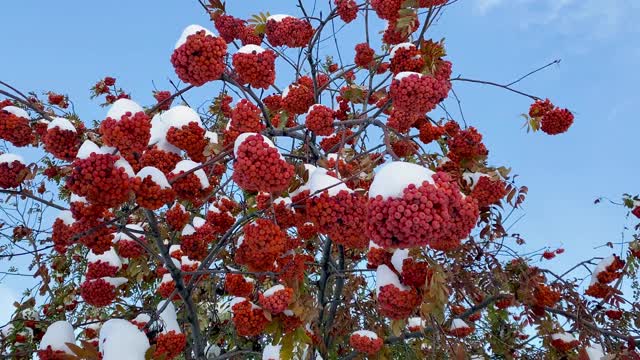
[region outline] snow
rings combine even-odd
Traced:
[[[401,284],[397,275],[386,265],[380,265],[376,271],[376,280],[377,292],[379,292],[381,288],[387,285],[393,285],[397,288],[403,291],[409,290],[409,288]]]
[[[111,319],[105,323],[100,332],[99,343],[99,349],[103,356],[103,360],[141,360],[145,359],[145,354],[150,346],[147,336],[134,325],[128,321],[121,319]]]
[[[164,273],[160,283],[161,284],[169,283],[173,281],[173,279],[170,273]]]
[[[412,317],[408,319],[408,327],[416,327],[423,328],[426,324],[425,320],[424,320],[420,317]]]
[[[78,202],[86,204],[88,201],[86,198],[72,193],[70,197],[70,203]]]
[[[24,110],[18,107],[14,106],[6,106],[2,108],[2,110],[6,111],[18,117],[29,119],[29,117],[28,113]]]
[[[105,281],[115,287],[117,287],[116,288],[125,284],[128,282],[128,279],[123,277],[103,277],[99,279],[101,279]]]
[[[171,331],[175,331],[177,333],[181,333],[180,327],[177,321],[177,316],[175,307],[172,302],[168,300],[164,300],[159,303],[157,309],[160,310],[165,304],[165,302],[169,301],[167,305],[160,315],[159,314],[160,318],[164,324],[163,331],[165,334]]]
[[[15,161],[17,161],[24,165],[25,163],[26,165],[24,158],[21,156],[16,154],[6,153],[4,154],[0,154],[0,164],[7,163],[11,164]]]
[[[194,265],[198,266],[202,263],[200,261],[188,259],[190,258],[187,256],[182,256],[181,259],[181,265],[189,266],[193,266]]]
[[[290,85],[282,92],[281,97],[282,99],[286,98],[288,94],[291,89],[291,88],[296,87],[298,87],[295,85]]]
[[[188,224],[186,224],[181,233],[182,236],[186,236],[194,234],[196,231],[196,230],[192,225]]]
[[[183,31],[180,37],[176,43],[174,49],[178,48],[186,42],[188,36],[189,36],[198,32],[199,31],[204,30],[207,36],[208,35],[215,36],[211,31],[199,25],[197,25],[193,24],[186,27]]]
[[[113,247],[107,251],[102,254],[98,255],[91,251],[89,253],[86,260],[90,263],[94,263],[100,261],[104,263],[108,263],[110,265],[121,269],[122,265],[121,260]]]
[[[92,154],[90,153],[103,154],[103,151],[93,142],[89,140],[87,140],[83,142],[78,151],[77,158],[80,159],[85,159],[87,158]]]
[[[370,241],[369,244],[369,249],[381,249],[382,247],[376,244],[372,241]]]
[[[56,321],[49,326],[40,343],[39,349],[46,350],[49,345],[53,351],[63,351],[68,354],[72,355],[73,353],[66,344],[69,343],[75,344],[75,339],[74,330],[71,324],[65,321]]]
[[[360,330],[353,332],[352,336],[353,335],[356,335],[369,338],[374,340],[377,339],[378,339],[378,335],[375,333],[371,331],[367,330]]]
[[[397,161],[384,164],[375,176],[369,190],[369,198],[375,198],[381,195],[383,199],[394,198],[399,198],[403,196],[403,190],[413,183],[417,188],[425,181],[431,184],[434,184],[433,178],[434,172],[420,165],[404,162]]]
[[[206,355],[208,359],[213,359],[219,357],[221,353],[221,348],[218,346],[214,344],[213,344],[209,346],[206,351]]]
[[[283,14],[275,14],[277,15],[272,15],[267,18],[267,21],[272,20],[279,22],[285,19],[285,18],[289,18],[293,17],[291,15]]]
[[[204,218],[200,217],[194,217],[192,221],[193,226],[197,229],[205,225],[206,224],[206,220]]]
[[[68,120],[64,118],[59,117],[55,117],[49,124],[48,122],[47,130],[52,130],[50,129],[58,128],[61,130],[65,130],[70,131],[76,133],[76,129],[72,123]]]
[[[133,115],[144,110],[140,105],[130,99],[126,99],[122,98],[124,99],[119,99],[114,102],[107,113],[107,118],[111,118],[117,121],[119,121],[123,115],[129,112]]]
[[[595,344],[585,348],[585,350],[587,354],[589,360],[600,360],[604,358],[605,356],[604,352],[601,345],[597,344]]]
[[[180,154],[181,150],[168,142],[166,138],[167,133],[170,127],[164,117],[164,114],[156,114],[151,121],[151,126],[150,135],[149,146],[156,145],[160,149],[169,152]]]
[[[402,49],[409,49],[416,46],[414,44],[409,42],[404,42],[406,43],[401,43],[393,46],[390,51],[390,57],[392,58],[394,57],[397,50]]]
[[[187,106],[182,105],[178,105],[173,107],[164,113],[162,115],[162,119],[169,127],[173,127],[180,128],[192,122],[196,122],[200,128],[204,128],[200,117],[197,112],[193,109]]]
[[[138,323],[148,323],[151,319],[151,318],[148,314],[144,313],[142,313],[138,315],[132,320]]]
[[[264,297],[269,297],[275,294],[278,291],[283,290],[286,288],[282,285],[275,285],[265,291],[263,294]]]
[[[137,224],[129,224],[125,226],[125,230],[126,229],[130,231],[135,235],[142,236],[142,234],[138,234],[144,231],[142,227],[143,226],[141,226]],[[122,240],[136,241],[134,239],[134,238],[123,232],[119,232],[114,235],[114,237],[113,242],[116,243]]]
[[[209,143],[213,144],[217,144],[219,143],[218,134],[214,132],[210,131],[206,131],[204,137],[209,140]]]
[[[136,176],[144,180],[147,176],[151,176],[152,181],[163,189],[167,189],[171,187],[164,173],[155,167],[148,166],[141,169],[136,175]]]
[[[265,50],[261,47],[257,45],[251,44],[243,46],[239,49],[238,49],[237,53],[246,54],[251,54],[254,52],[258,54],[264,52]]]
[[[173,254],[175,252],[180,252],[181,250],[181,249],[180,245],[171,245],[169,249],[169,254]]]
[[[280,357],[281,345],[266,345],[264,349],[263,350],[263,354],[262,359],[265,360],[280,360]]]
[[[401,72],[395,75],[394,78],[396,80],[401,80],[407,77],[409,77],[413,75],[418,75],[419,77],[423,76],[421,74],[416,72],[404,71],[405,72]]]
[[[131,178],[135,177],[135,173],[132,167],[129,163],[128,161],[123,158],[121,158],[116,161],[114,165],[118,168],[122,168],[129,177]]]
[[[612,255],[606,258],[605,258],[598,263],[593,271],[591,280],[590,285],[592,285],[598,282],[598,275],[602,272],[606,270],[606,268],[610,266],[615,260],[615,257],[616,256]]]
[[[291,317],[295,315],[292,310],[287,309],[283,311],[283,314],[288,317]]]
[[[556,333],[551,335],[551,339],[554,340],[559,340],[565,343],[570,343],[574,341],[577,341],[577,339],[570,334],[565,332],[563,333]]]
[[[182,171],[186,172],[191,170],[202,165],[191,160],[183,160],[178,162],[175,167],[172,173],[177,175]],[[208,188],[210,186],[209,182],[205,173],[201,168],[191,173],[199,179],[202,189]]]
[[[407,249],[396,249],[393,254],[391,260],[391,262],[394,268],[400,273],[402,273],[403,263],[405,259],[409,258],[409,250]]]
[[[340,191],[344,190],[348,192],[353,192],[342,181],[334,177],[327,174],[325,169],[318,168],[310,175],[308,183],[306,185],[309,189],[311,194],[316,196],[320,193],[324,191],[328,191],[329,196],[336,196]]]
[[[465,172],[464,174],[463,172],[463,177],[464,181],[468,183],[470,185],[471,189],[475,188],[479,180],[483,177],[488,177],[489,175],[483,173],[475,172],[474,173],[470,172]]]
[[[245,301],[250,301],[246,298],[242,297],[233,297],[229,303],[229,308],[232,309],[235,304],[241,303]]]
[[[461,319],[457,318],[456,318],[452,320],[452,323],[450,329],[450,330],[454,331],[453,330],[465,328],[469,328],[469,326],[466,322]]]
[[[62,220],[62,222],[66,225],[72,225],[75,221],[71,212],[72,211],[67,210],[63,210],[59,212],[57,217],[55,218]]]

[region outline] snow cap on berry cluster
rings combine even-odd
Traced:
[[[369,190],[369,198],[375,198],[380,195],[383,199],[394,198],[399,198],[403,196],[403,190],[412,184],[418,187],[425,181],[431,184],[435,184],[432,177],[435,173],[428,169],[419,165],[411,163],[397,161],[384,164],[375,176]]]

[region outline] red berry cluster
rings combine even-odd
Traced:
[[[497,179],[494,180],[487,176],[482,176],[475,185],[470,195],[476,199],[480,208],[486,207],[490,205],[498,203],[507,193],[506,187],[504,181]]]
[[[610,264],[596,274],[594,274],[595,280],[584,293],[595,298],[606,298],[616,291],[614,288],[608,285],[618,279],[622,276],[621,270],[625,267],[625,261],[620,259],[617,255],[613,255],[613,258]]]
[[[80,285],[80,294],[84,301],[90,305],[97,307],[104,307],[110,305],[116,298],[116,287],[100,277],[99,279],[87,280]]]
[[[563,133],[567,131],[573,123],[574,119],[574,115],[567,109],[561,109],[554,106],[547,98],[545,101],[537,100],[530,108],[529,115],[533,118],[539,118],[542,131],[550,135],[555,135]]]
[[[179,128],[175,127],[170,127],[166,136],[168,142],[173,145],[185,151],[187,154],[193,161],[200,162],[204,161],[204,151],[208,143],[208,142],[204,135],[206,131],[201,125],[196,122],[191,122]]]
[[[414,142],[410,140],[406,139],[400,139],[391,143],[391,147],[394,153],[399,157],[409,157],[417,153],[418,149],[418,145]]]
[[[285,161],[279,153],[277,149],[265,141],[262,135],[256,134],[248,137],[238,146],[236,154],[236,160],[234,165],[233,180],[243,189],[247,191],[278,193],[287,189],[294,174],[294,167]]]
[[[336,10],[341,19],[346,23],[350,23],[352,21],[356,19],[358,11],[357,3],[353,0],[334,0],[334,4],[336,5]]]
[[[136,197],[136,201],[141,207],[152,210],[156,210],[167,204],[172,202],[175,200],[176,194],[172,188],[165,188],[154,182],[151,175],[147,175],[144,179],[136,178],[133,187]]]
[[[248,132],[260,133],[265,127],[261,120],[262,113],[258,107],[246,99],[242,99],[238,103],[231,111],[230,118],[231,116],[230,124],[224,135],[224,141],[225,145],[233,144],[236,139],[240,134]]]
[[[159,334],[156,338],[156,347],[154,355],[157,358],[164,356],[164,359],[169,360],[173,359],[180,355],[184,349],[186,345],[186,338],[185,334],[180,333],[176,333],[175,329],[165,333]]]
[[[533,301],[532,310],[538,315],[544,314],[544,308],[553,306],[560,300],[561,294],[557,291],[546,285],[542,284],[538,284],[534,289],[533,296]]]
[[[488,155],[488,150],[482,142],[482,136],[475,127],[470,127],[467,129],[458,131],[454,136],[450,138],[448,142],[449,148],[449,152],[448,156],[452,161],[457,162],[463,160],[472,160],[485,157]]]
[[[246,265],[252,271],[273,271],[275,262],[285,251],[287,236],[277,225],[270,221],[265,219],[257,219],[255,222],[244,226],[244,238],[238,248],[235,257],[237,263]]]
[[[107,251],[111,248],[113,237],[112,229],[108,226],[106,224],[105,220],[94,218],[84,218],[75,222],[71,227],[73,235],[79,237],[77,240],[97,254],[101,254]]]
[[[366,43],[360,43],[355,46],[355,50],[356,52],[354,62],[357,66],[364,68],[371,68],[374,64],[375,51]]]
[[[391,112],[387,120],[387,126],[401,133],[407,133],[411,128],[415,124],[419,121],[424,118],[424,114],[402,111],[398,109],[394,108]]]
[[[169,180],[178,198],[189,201],[195,204],[199,203],[211,192],[212,188],[211,183],[207,188],[203,188],[203,185],[197,175],[192,172],[186,175],[185,174],[186,172],[181,170],[177,173],[173,172],[169,174]]]
[[[114,266],[107,262],[100,260],[97,261],[88,263],[86,275],[86,279],[90,280],[97,279],[104,277],[114,277],[117,273],[119,269],[117,266]]]
[[[379,289],[377,299],[379,307],[380,313],[384,316],[391,319],[405,319],[412,315],[419,304],[421,300],[416,290],[412,288],[406,290],[402,290],[392,284],[383,286]]]
[[[56,158],[67,161],[72,161],[76,156],[81,143],[80,135],[77,132],[69,130],[64,130],[56,127],[46,131],[42,139],[45,150],[52,154]]]
[[[394,108],[409,113],[415,113],[424,114],[434,109],[440,102],[446,98],[451,87],[448,77],[445,79],[428,75],[422,75],[418,73],[409,73],[408,75],[399,79],[397,77],[392,82],[390,89],[390,95],[393,102]]]
[[[214,19],[214,25],[218,32],[221,38],[225,40],[226,43],[230,43],[234,40],[238,38],[241,30],[244,26],[245,22],[241,19],[225,14],[221,14]]]
[[[227,273],[225,281],[225,291],[230,295],[240,297],[244,297],[248,298],[252,296],[254,289],[253,282],[247,281],[245,277],[241,274]]]
[[[325,138],[320,141],[320,146],[322,150],[328,153],[335,153],[339,152],[342,148],[341,144],[348,145],[352,145],[355,143],[355,139],[353,131],[349,129],[345,129]]]
[[[183,227],[188,223],[190,218],[189,214],[182,205],[177,203],[165,213],[165,218],[167,223],[171,229],[177,231],[182,230]]]
[[[235,222],[234,216],[228,211],[212,211],[208,211],[206,216],[207,222],[211,227],[214,234],[223,234],[232,227]]]
[[[256,27],[252,25],[246,25],[241,28],[239,32],[238,37],[241,42],[243,46],[248,45],[261,45],[264,35],[264,34],[256,32]]]
[[[56,350],[54,351],[51,346],[50,344],[45,350],[38,350],[37,353],[39,359],[42,360],[62,360],[67,359],[71,356],[65,352],[60,350]]]
[[[247,337],[259,335],[262,333],[269,321],[264,314],[264,310],[248,301],[247,299],[232,306],[233,315],[232,320],[235,326],[238,335]]]
[[[368,234],[376,244],[386,248],[408,248],[427,245],[436,250],[446,251],[456,248],[474,227],[479,214],[476,201],[470,197],[464,198],[456,184],[452,183],[450,176],[444,173],[438,173],[432,177],[436,184],[431,184],[425,181],[419,186],[412,184],[405,188],[402,197],[385,199],[381,196],[369,200],[368,209]]]
[[[158,169],[166,175],[168,175],[175,168],[176,164],[182,160],[179,154],[162,150],[157,147],[158,146],[153,146],[152,148],[145,151],[142,155],[139,162],[140,167],[154,167]]]
[[[381,265],[390,265],[391,263],[392,253],[391,253],[384,249],[379,247],[370,247],[367,256],[367,268],[371,269],[375,269]]]
[[[29,119],[16,115],[4,109],[0,109],[0,138],[9,142],[17,147],[24,147],[34,142],[35,137],[29,123]]]
[[[142,257],[145,252],[144,248],[136,242],[132,240],[125,239],[121,239],[117,244],[118,255],[123,258],[130,259],[136,259]],[[141,240],[145,240],[142,237]]]
[[[213,233],[210,226],[207,223],[195,229],[195,231],[190,233],[183,232],[180,240],[181,251],[191,260],[197,260],[202,261],[207,255],[209,245],[213,239]]]
[[[264,296],[261,292],[259,295],[259,302],[261,306],[272,314],[277,314],[281,313],[287,309],[293,297],[293,289],[287,287],[276,291],[272,294],[268,296]]]
[[[143,112],[141,111],[134,114],[128,112],[119,119],[106,118],[100,125],[100,132],[104,143],[109,146],[115,147],[127,158],[131,157],[135,154],[141,154],[146,148],[149,142],[150,137],[151,123],[150,118]]]
[[[292,48],[297,48],[306,46],[314,35],[314,29],[308,21],[289,16],[287,16],[280,20],[269,19],[266,24],[266,33],[267,39],[271,45],[275,47],[282,46],[286,46]]]
[[[402,271],[400,275],[400,281],[405,285],[418,288],[421,288],[425,286],[427,280],[430,279],[432,272],[426,262],[421,262],[416,260],[412,258],[407,258],[403,260]]]
[[[399,15],[399,11],[402,5],[402,0],[371,0],[370,4],[373,9],[376,13],[379,18],[387,20],[396,20]]]
[[[394,75],[403,72],[421,72],[425,66],[425,62],[418,48],[415,45],[411,44],[407,46],[399,45],[393,51],[393,55],[390,62],[390,70]]]
[[[282,96],[282,106],[291,116],[306,113],[310,107],[315,103],[314,95],[312,86],[308,86],[301,84],[292,84],[285,91]]]
[[[429,7],[438,6],[446,4],[448,0],[419,0],[419,7]]]
[[[407,41],[410,34],[414,32],[419,28],[420,24],[417,14],[414,13],[404,19],[406,19],[405,25],[400,25],[398,19],[390,20],[383,34],[382,40],[384,44],[392,45],[399,44]]]
[[[0,163],[0,188],[6,189],[18,187],[23,181],[28,172],[27,168],[20,160],[15,160],[11,162],[4,162]]]
[[[244,53],[241,48],[240,51],[233,55],[232,63],[240,81],[243,84],[248,84],[252,87],[256,88],[267,89],[275,82],[275,64],[276,54],[271,50],[264,50],[258,51],[254,50],[250,53]]]
[[[380,338],[372,338],[367,336],[363,336],[358,334],[351,334],[349,341],[350,346],[354,348],[356,351],[371,355],[375,355],[383,346],[383,340]]]
[[[85,198],[90,202],[97,205],[102,205],[106,207],[115,207],[123,203],[129,199],[131,194],[132,186],[131,180],[123,168],[116,166],[116,161],[121,157],[114,155],[92,153],[87,159],[76,159],[72,165],[72,172],[67,181],[67,187],[74,193]]]
[[[419,130],[419,138],[424,144],[428,144],[432,142],[441,138],[444,133],[444,129],[440,126],[434,125],[429,121],[425,121],[420,125]]]
[[[71,225],[64,223],[66,222],[62,219],[59,218],[54,221],[52,228],[52,235],[51,235],[54,246],[55,251],[61,254],[65,254],[67,247],[73,244],[72,239],[73,233]]]
[[[158,106],[158,110],[164,111],[169,110],[172,103],[172,100],[168,100],[170,99],[172,95],[170,91],[156,91],[153,95],[156,101]]]
[[[551,345],[558,351],[564,353],[568,352],[572,350],[580,345],[579,341],[575,339],[569,342],[564,341],[564,339],[560,338],[555,338],[550,341]]]
[[[223,73],[225,68],[225,57],[227,53],[227,46],[224,40],[206,33],[203,29],[196,33],[188,36],[185,43],[178,47],[171,56],[171,61],[178,76],[184,82],[197,86],[201,86],[207,82],[219,79]]]
[[[308,129],[321,136],[327,136],[333,134],[333,123],[335,114],[333,110],[323,105],[316,104],[312,106],[306,116],[305,124]]]
[[[357,193],[341,190],[338,194],[331,196],[327,190],[317,196],[309,198],[306,203],[306,209],[309,220],[313,222],[317,227],[318,231],[327,235],[337,243],[353,249],[364,249],[368,244],[368,239],[365,232],[365,227],[367,216],[366,211],[367,201],[365,197]]]
[[[292,255],[283,256],[277,259],[277,270],[279,274],[279,280],[293,287],[295,287],[303,281],[305,271],[307,267],[306,263],[313,261],[312,257],[307,255],[291,254]]]

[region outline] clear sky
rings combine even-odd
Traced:
[[[579,258],[609,254],[593,247],[609,241],[619,241],[625,222],[625,210],[608,205],[593,205],[593,199],[603,195],[618,200],[623,192],[636,192],[640,173],[635,157],[640,126],[637,117],[640,49],[638,45],[640,5],[636,0],[460,0],[450,8],[428,35],[436,39],[445,37],[449,59],[454,63],[454,75],[500,82],[509,82],[530,71],[555,59],[562,59],[561,63],[520,83],[519,88],[569,108],[576,114],[575,124],[567,134],[551,137],[544,134],[527,134],[522,127],[521,113],[527,112],[530,101],[502,90],[471,84],[455,84],[468,123],[475,126],[484,134],[492,165],[510,165],[519,176],[519,183],[530,189],[523,213],[525,217],[514,227],[527,241],[527,249],[563,246],[568,252],[552,266],[562,269]],[[196,1],[119,0],[101,1],[70,0],[57,2],[24,0],[3,3],[0,19],[2,50],[0,57],[0,78],[23,90],[51,90],[69,94],[75,102],[77,111],[86,122],[102,118],[106,112],[89,99],[89,89],[95,81],[107,75],[116,76],[119,84],[133,93],[133,98],[143,104],[152,104],[151,92],[154,88],[169,89],[168,78],[177,79],[168,61],[174,44],[185,26],[194,23],[213,28]],[[231,14],[243,17],[262,11],[300,15],[292,0],[268,1],[228,1]],[[340,33],[342,43],[355,44],[363,36],[361,28],[348,28]],[[16,290],[15,283],[0,284],[0,307],[10,300]],[[345,57],[352,59],[353,51],[345,48]],[[198,94],[208,93],[205,85]],[[448,107],[454,110],[454,102],[448,102]],[[311,7],[314,1],[304,0]]]

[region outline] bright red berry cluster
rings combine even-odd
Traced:
[[[276,54],[271,50],[265,50],[253,45],[242,47],[236,54],[233,55],[232,62],[234,69],[235,69],[239,79],[242,84],[248,84],[252,87],[256,88],[267,89],[275,82],[275,64]]]
[[[383,340],[377,337],[373,338],[357,334],[351,334],[349,341],[350,346],[354,348],[356,351],[371,355],[375,355],[383,346]]]
[[[214,19],[214,25],[220,36],[226,43],[230,43],[234,40],[239,38],[240,32],[244,27],[245,22],[241,19],[236,18],[230,15],[225,14],[221,14]]]
[[[286,190],[294,174],[294,167],[285,161],[276,148],[271,144],[266,142],[262,135],[256,134],[247,137],[237,148],[236,157],[236,161],[234,165],[233,180],[243,189],[247,191],[278,193],[282,191]]]
[[[161,149],[154,145],[153,147],[145,151],[142,155],[139,162],[140,167],[154,167],[158,169],[167,175],[175,168],[176,164],[182,160],[179,154],[172,152],[165,151]]]
[[[207,139],[205,137],[205,130],[201,125],[194,121],[187,123],[179,128],[173,126],[169,128],[166,137],[169,143],[185,151],[187,154],[193,161],[200,162],[204,161],[204,150],[208,143]]]
[[[287,309],[293,297],[293,289],[287,287],[276,291],[268,296],[264,296],[261,292],[259,295],[259,302],[261,306],[272,314],[277,314],[281,313]]]
[[[6,106],[4,109],[0,109],[0,139],[6,140],[17,147],[24,147],[34,142],[35,137],[29,123],[29,119],[16,115],[8,111]]]
[[[223,39],[206,33],[203,29],[193,34],[188,36],[185,43],[176,48],[171,57],[171,61],[178,76],[184,82],[197,86],[201,86],[207,82],[219,79],[223,73],[225,68],[225,57],[227,53],[227,45]]]
[[[373,9],[376,13],[379,18],[387,20],[395,20],[398,18],[400,9],[402,4],[402,0],[371,0],[370,4]]]
[[[352,21],[356,19],[358,11],[357,3],[353,0],[334,0],[334,4],[336,5],[336,10],[341,19],[346,23],[350,23]]]
[[[333,123],[335,114],[333,110],[323,105],[316,104],[316,105],[311,106],[306,116],[305,124],[308,129],[321,136],[327,136],[333,134]]]
[[[27,168],[20,160],[15,160],[10,162],[4,162],[0,163],[0,188],[6,189],[18,187],[23,181],[28,172]]]
[[[96,307],[104,307],[109,305],[116,299],[116,287],[100,277],[99,279],[87,280],[80,285],[80,294],[86,303]]]
[[[282,105],[284,109],[292,115],[296,115],[306,113],[311,106],[315,103],[313,88],[302,84],[292,84],[282,93]]]
[[[392,284],[383,286],[379,289],[377,299],[380,313],[384,316],[391,319],[405,319],[412,315],[419,304],[421,300],[416,290],[412,288],[405,290],[400,289]]]
[[[432,177],[435,183],[431,184],[425,181],[418,186],[412,184],[405,189],[401,198],[391,198],[385,199],[381,196],[369,200],[368,207],[368,234],[376,244],[386,248],[407,248],[428,245],[433,249],[446,251],[458,247],[462,239],[469,235],[474,226],[479,215],[477,204],[475,200],[469,197],[464,198],[457,185],[451,182],[450,176],[444,173],[438,173]]]
[[[355,50],[356,52],[354,62],[357,66],[364,68],[369,68],[374,65],[374,61],[375,51],[366,43],[360,43],[355,46]]]
[[[170,360],[175,358],[181,354],[186,345],[186,335],[181,333],[176,333],[175,329],[165,333],[159,334],[156,338],[156,348],[154,354],[155,357],[159,358],[163,355],[165,359]]]
[[[474,187],[470,195],[476,199],[480,208],[486,207],[490,205],[498,203],[507,193],[506,187],[504,181],[497,179],[493,179],[487,176],[481,176],[477,183]]]
[[[275,266],[274,263],[285,251],[287,239],[286,234],[277,225],[270,221],[265,219],[257,219],[255,222],[244,226],[244,238],[238,248],[235,257],[237,263],[244,264],[252,271],[273,271]]]
[[[232,319],[238,335],[247,337],[260,335],[270,321],[264,316],[264,310],[247,300],[232,305],[233,318]]]
[[[286,46],[292,48],[297,48],[306,46],[314,35],[314,29],[308,21],[289,16],[287,16],[280,19],[269,19],[266,24],[266,33],[267,39],[271,45],[275,47],[282,46]]]
[[[143,112],[141,111],[134,114],[128,112],[119,119],[106,118],[100,125],[100,133],[105,144],[109,146],[116,147],[125,157],[129,157],[135,154],[141,154],[146,148],[149,142],[150,137],[151,123],[150,118]]]
[[[130,199],[132,187],[131,179],[124,168],[117,166],[116,162],[121,158],[117,155],[92,153],[90,156],[84,159],[76,159],[72,165],[73,170],[67,181],[67,187],[74,193],[85,198],[90,202],[97,205],[102,205],[106,207],[115,207]]]
[[[390,88],[390,95],[393,102],[394,108],[406,112],[424,114],[434,109],[440,102],[446,98],[451,87],[449,78],[442,78],[435,76],[407,72],[398,74],[393,81]]]
[[[244,297],[248,298],[252,296],[254,289],[253,282],[248,281],[244,276],[240,274],[228,273],[225,279],[225,291],[230,295],[240,297]]]
[[[542,131],[550,135],[557,135],[565,132],[572,126],[574,119],[574,115],[567,109],[562,109],[558,108],[548,99],[544,100],[538,100],[530,106],[529,115],[533,118],[540,119],[540,127]]]
[[[327,190],[318,195],[309,198],[306,203],[306,209],[309,220],[313,222],[317,227],[319,232],[326,234],[337,243],[353,249],[364,249],[368,244],[368,239],[365,233],[365,226],[367,217],[366,212],[367,201],[365,197],[357,193],[341,190],[338,194],[331,196]]]

